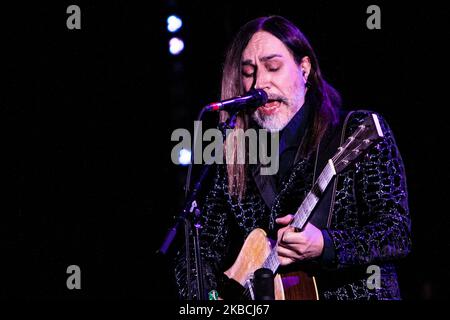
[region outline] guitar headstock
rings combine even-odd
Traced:
[[[341,147],[338,148],[338,152],[334,155],[332,160],[337,174],[341,172],[353,161],[365,153],[370,147],[381,139],[384,135],[377,115],[373,113],[366,119],[344,143]]]

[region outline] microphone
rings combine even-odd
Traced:
[[[244,110],[248,108],[253,108],[258,107],[267,103],[268,99],[268,95],[264,90],[260,89],[252,89],[245,94],[245,95],[232,98],[218,102],[213,103],[209,104],[205,107],[205,111],[218,111],[222,110],[234,113]]]
[[[261,268],[254,271],[254,276],[253,283],[255,291],[255,300],[275,300],[274,285],[274,275],[272,270],[265,268]]]

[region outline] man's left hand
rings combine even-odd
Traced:
[[[322,253],[324,245],[324,239],[321,230],[309,223],[307,223],[301,232],[297,232],[294,227],[287,225],[293,220],[293,215],[286,215],[286,216],[276,219],[276,222],[284,226],[278,230],[277,241],[277,247],[278,257],[281,265],[287,265],[297,261],[314,258],[320,256]]]

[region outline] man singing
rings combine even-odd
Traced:
[[[310,265],[308,273],[313,274],[319,299],[345,300],[368,299],[384,300],[401,298],[397,277],[395,262],[409,253],[411,245],[409,216],[406,185],[403,163],[391,131],[382,117],[378,115],[384,136],[331,182],[320,203],[304,227],[300,230],[290,225],[294,215],[328,160],[337,150],[341,142],[351,135],[373,113],[361,110],[349,113],[340,111],[340,97],[337,91],[324,80],[315,53],[304,35],[294,24],[279,15],[252,20],[242,27],[230,46],[225,61],[222,80],[222,100],[241,95],[253,88],[262,89],[269,95],[267,103],[252,111],[242,111],[237,114],[235,129],[262,128],[279,133],[279,170],[275,175],[261,176],[258,165],[238,164],[215,165],[212,187],[206,193],[202,208],[201,251],[206,292],[217,290],[221,296],[223,273],[233,264],[246,237],[256,228],[263,229],[276,240],[277,258],[281,266],[278,271],[300,269]],[[196,281],[187,278],[185,249],[181,249],[177,257],[176,278],[181,298],[195,298]],[[374,266],[380,271],[379,282],[375,287],[368,285],[368,266]],[[222,110],[221,121],[230,116]],[[232,148],[239,148],[240,144],[234,144]],[[192,275],[196,270],[189,270]]]

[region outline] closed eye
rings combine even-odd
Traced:
[[[253,77],[255,68],[253,65],[247,64],[243,66],[242,71],[242,75],[247,78]]]

